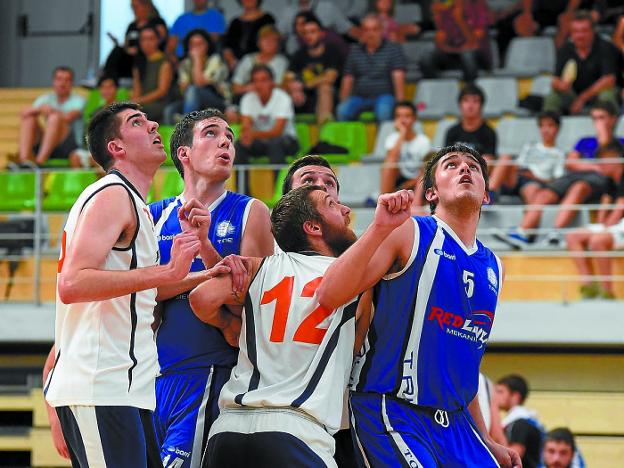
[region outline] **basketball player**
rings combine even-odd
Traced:
[[[352,427],[361,466],[522,466],[518,455],[495,442],[488,435],[480,412],[477,395],[480,362],[490,333],[503,273],[501,263],[494,254],[475,238],[482,204],[488,201],[487,164],[479,153],[463,144],[442,148],[427,164],[424,177],[424,190],[434,216],[410,218],[394,231],[374,221],[357,243],[330,266],[318,291],[319,302],[328,309],[335,308],[360,292],[376,284],[375,309],[363,352],[354,365],[351,384]]]
[[[182,233],[174,239],[169,264],[158,266],[158,251],[152,219],[144,200],[155,173],[166,158],[156,122],[149,121],[137,104],[117,103],[105,108],[93,117],[88,128],[89,150],[99,165],[109,174],[84,190],[70,211],[62,236],[60,258],[58,268],[54,359],[54,367],[49,373],[44,391],[47,401],[56,409],[72,463],[76,467],[142,467],[160,465],[151,419],[155,403],[154,383],[158,368],[152,325],[157,287],[185,277],[201,244],[195,233]]]
[[[162,302],[162,318],[156,340],[161,373],[156,382],[157,403],[154,418],[157,438],[164,466],[177,468],[198,467],[210,426],[218,414],[218,396],[235,363],[238,350],[227,344],[219,330],[203,323],[193,314],[188,301],[188,292],[206,279],[206,270],[228,255],[263,256],[273,254],[273,245],[268,208],[263,203],[248,196],[227,191],[224,184],[231,175],[235,154],[232,131],[221,112],[214,108],[189,113],[177,125],[171,140],[171,152],[173,161],[184,182],[184,190],[179,196],[153,203],[150,208],[155,224],[162,264],[168,263],[173,237],[183,231],[194,231],[200,240],[200,258],[194,259],[189,277],[159,289],[157,299]],[[187,221],[180,213],[188,213]]]
[[[349,208],[339,204],[319,186],[311,185],[295,189],[283,196],[271,214],[274,235],[283,253],[269,257],[249,259],[248,274],[242,292],[233,294],[232,276],[228,275],[206,281],[191,293],[191,304],[198,317],[221,328],[230,341],[235,341],[240,332],[240,348],[238,362],[220,396],[221,413],[211,430],[202,466],[219,467],[336,466],[333,458],[334,440],[331,436],[340,426],[344,393],[348,380],[354,351],[357,298],[353,297],[333,309],[322,307],[316,299],[315,292],[327,267],[356,239],[349,227]],[[219,307],[222,303],[245,304],[242,317],[228,313]],[[409,216],[410,201],[405,194],[388,194],[385,200],[403,199],[404,220]]]

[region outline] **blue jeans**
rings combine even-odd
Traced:
[[[189,85],[184,94],[184,102],[183,113],[186,114],[198,110],[210,107],[216,108],[224,112],[225,104],[224,98],[217,93],[212,86],[202,87],[198,87],[193,85]]]
[[[367,110],[373,110],[378,121],[393,120],[393,110],[395,102],[395,97],[391,94],[383,94],[376,97],[367,98],[353,95],[349,97],[338,105],[337,110],[337,120],[344,121],[355,120],[362,111]]]

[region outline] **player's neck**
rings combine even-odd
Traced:
[[[323,241],[319,239],[319,241],[315,238],[310,240],[310,248],[309,250],[317,253],[323,256],[334,257],[336,256],[330,247]]]
[[[158,166],[154,168],[146,167],[139,167],[129,164],[124,164],[124,161],[119,161],[113,168],[123,175],[138,191],[145,201],[155,174],[158,168]]]
[[[479,220],[479,211],[467,213],[465,208],[457,207],[445,207],[447,208],[437,207],[434,215],[448,225],[459,238],[466,247],[470,248],[475,245],[477,227]]]
[[[195,198],[207,207],[220,197],[225,191],[225,181],[215,181],[203,178],[195,178],[186,176],[185,179],[184,189],[183,194],[186,200],[190,200],[191,198]]]

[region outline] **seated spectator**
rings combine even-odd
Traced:
[[[552,91],[544,100],[543,109],[560,113],[578,114],[583,111],[584,107],[598,101],[610,102],[617,108],[616,84],[617,66],[617,60],[614,46],[594,33],[593,27],[593,21],[589,13],[580,11],[576,13],[571,24],[571,41],[565,44],[558,50],[555,75],[552,80]]]
[[[403,23],[399,24],[394,17],[395,11],[395,0],[375,0],[371,12],[379,18],[382,24],[383,35],[384,39],[401,43],[405,42],[407,35],[417,35],[420,31],[420,27],[415,23]]]
[[[244,11],[237,17],[232,20],[223,39],[223,56],[227,63],[230,70],[233,70],[240,59],[245,55],[258,51],[258,32],[264,26],[271,24],[275,24],[275,19],[270,13],[264,12],[260,7],[263,0],[241,0],[240,3]]]
[[[102,75],[98,80],[97,85],[99,96],[99,101],[96,107],[87,113],[86,109],[83,116],[84,121],[87,126],[92,115],[102,108],[108,106],[117,100],[117,95],[119,88],[118,80],[114,77],[106,75]]]
[[[473,81],[477,78],[479,70],[490,70],[492,63],[488,30],[491,14],[484,0],[435,0],[431,7],[436,28],[435,37],[435,48],[420,61],[421,68],[425,78],[436,78],[441,70],[461,68],[464,81],[469,82]]]
[[[585,468],[586,465],[581,453],[577,448],[575,442],[572,432],[567,428],[555,428],[548,432],[545,437],[543,452],[542,457],[543,462],[541,466],[544,468]]]
[[[448,129],[445,138],[445,147],[460,142],[469,145],[482,154],[485,159],[490,163],[497,158],[497,136],[495,132],[487,123],[482,115],[482,108],[485,101],[485,96],[480,87],[470,83],[465,85],[458,97],[459,110],[461,115],[460,122]]]
[[[221,35],[225,33],[226,23],[224,15],[216,8],[208,7],[208,0],[193,0],[193,10],[189,12],[184,13],[177,18],[170,30],[170,34],[166,47],[167,55],[171,61],[175,62],[183,57],[184,51],[182,46],[184,39],[189,32],[198,29],[202,29],[210,34],[213,42],[217,43]]]
[[[504,63],[507,50],[512,39],[517,36],[530,36],[535,33],[537,26],[531,18],[529,28],[523,28],[522,18],[526,18],[527,12],[530,19],[531,17],[531,3],[524,0],[487,0],[487,3],[493,17],[492,26],[497,29],[496,40],[499,54],[500,64]]]
[[[521,458],[523,468],[536,468],[540,465],[542,441],[544,430],[535,412],[523,406],[529,392],[529,388],[525,379],[519,375],[508,375],[498,380],[495,388],[496,392],[496,400],[500,409],[508,413],[502,420],[503,429],[508,442],[508,447],[516,451]]]
[[[499,162],[493,169],[490,178],[490,190],[497,195],[500,193],[505,195],[520,196],[525,204],[532,204],[538,191],[553,180],[564,175],[565,169],[565,153],[560,149],[556,147],[556,140],[560,126],[560,120],[558,114],[551,112],[542,112],[537,119],[541,136],[541,142],[531,142],[525,143],[516,160],[510,155],[501,155]]]
[[[603,278],[597,283],[590,278],[595,274],[591,258],[582,254],[587,251],[596,253],[624,249],[624,177],[620,176],[620,180],[615,194],[604,194],[601,200],[602,205],[615,205],[613,209],[602,208],[598,211],[597,222],[575,231],[566,234],[566,238],[568,250],[579,254],[572,257],[581,277],[581,283],[580,292],[583,299],[599,298],[604,299],[615,299],[615,294],[613,282],[609,277],[613,274],[613,260],[609,257],[597,256],[593,260],[596,265],[597,273]],[[611,159],[624,157],[624,147],[618,142],[613,142],[600,150],[599,156]],[[620,171],[623,163],[619,162]]]
[[[280,13],[277,24],[278,29],[284,37],[286,42],[286,51],[288,55],[294,54],[299,48],[299,44],[294,30],[295,18],[298,13],[309,11],[313,12],[323,26],[327,29],[343,35],[348,35],[357,40],[359,33],[357,27],[351,23],[334,2],[327,0],[290,0],[290,4],[285,7]]]
[[[71,68],[64,66],[54,68],[52,85],[53,91],[39,96],[32,105],[21,112],[19,146],[19,163],[33,163],[39,166],[43,165],[50,159],[67,159],[70,154],[78,148],[76,135],[77,131],[76,126],[81,124],[81,116],[85,103],[85,99],[72,91],[74,74]]]
[[[387,136],[384,145],[386,153],[381,172],[381,182],[380,193],[388,193],[405,188],[414,189],[415,193],[414,202],[415,207],[422,206],[424,198],[423,185],[419,182],[423,174],[423,161],[431,149],[431,142],[426,135],[416,133],[414,126],[417,120],[417,112],[415,106],[410,101],[399,101],[394,108],[394,123],[395,131]]]
[[[130,78],[132,75],[132,67],[139,51],[139,33],[142,28],[149,26],[156,27],[161,37],[159,48],[163,51],[166,44],[168,33],[166,24],[153,4],[151,0],[131,0],[131,7],[135,16],[135,20],[129,25],[126,31],[123,44],[122,44],[113,36],[109,34],[115,45],[108,57],[103,68],[102,76],[109,76],[118,80],[121,78]]]
[[[295,52],[300,49],[306,47],[304,36],[305,36],[305,25],[310,18],[314,18],[318,19],[312,11],[301,11],[295,16],[293,28],[298,47]],[[341,63],[344,63],[349,52],[349,46],[343,38],[334,31],[323,27],[324,35],[324,42],[329,45],[334,49],[338,51]],[[323,25],[319,19],[319,23],[323,26]]]
[[[258,52],[245,55],[238,64],[234,72],[232,79],[232,91],[234,95],[234,102],[238,102],[243,94],[253,91],[253,87],[251,83],[251,72],[254,66],[258,64],[262,64],[267,66],[271,69],[275,83],[279,86],[281,85],[289,63],[287,58],[279,52],[280,48],[280,35],[276,28],[272,25],[268,25],[261,28],[258,34]]]
[[[518,249],[524,248],[535,239],[531,231],[539,226],[544,205],[559,204],[560,208],[557,213],[554,224],[554,230],[547,236],[547,242],[555,246],[559,245],[562,239],[559,229],[565,227],[576,217],[577,211],[569,206],[593,201],[598,202],[604,193],[612,193],[621,172],[621,164],[602,164],[597,160],[601,157],[600,150],[618,141],[614,135],[614,130],[617,119],[617,112],[611,103],[596,102],[590,111],[596,131],[596,137],[581,138],[566,158],[567,174],[550,182],[536,193],[533,202],[534,208],[527,210],[519,227],[510,230],[503,236],[496,236],[501,240]],[[624,139],[620,139],[619,143],[624,143]]]
[[[271,164],[281,164],[285,163],[287,155],[294,155],[299,148],[294,122],[294,110],[292,101],[288,94],[275,86],[272,70],[267,65],[256,64],[251,71],[251,80],[254,90],[245,94],[241,100],[240,110],[241,114],[241,126],[240,135],[236,143],[236,158],[238,164],[248,164],[249,157],[260,156],[268,156]]]
[[[325,43],[325,33],[321,25],[316,17],[310,16],[306,21],[304,34],[305,44],[291,59],[289,71],[286,73],[285,84],[292,98],[297,112],[316,113],[317,122],[321,124],[333,118],[334,98],[335,86],[338,80],[342,65],[339,52],[330,44]]]
[[[375,15],[368,15],[361,21],[361,43],[352,45],[344,69],[340,92],[340,103],[337,109],[337,117],[339,121],[355,120],[363,110],[374,110],[375,116],[378,121],[391,120],[395,102],[404,100],[404,93],[406,58],[400,45],[383,39],[381,22]]]
[[[220,55],[215,52],[214,45],[209,35],[203,30],[197,29],[192,31],[185,37],[184,44],[185,55],[178,67],[178,84],[180,92],[184,99],[168,105],[164,112],[164,121],[168,124],[175,124],[175,114],[185,114],[205,108],[216,108],[223,112],[226,104],[226,100],[229,96],[229,85],[227,81],[228,73],[227,67]]]
[[[139,39],[140,49],[143,55],[133,68],[133,80],[132,101],[142,105],[143,111],[148,115],[149,119],[158,121],[162,120],[165,106],[170,102],[174,75],[173,67],[165,55],[158,47],[160,38],[157,29],[153,27],[146,27],[141,30]]]

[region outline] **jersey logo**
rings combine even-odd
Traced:
[[[496,274],[492,268],[488,266],[487,270],[487,274],[488,280],[491,285],[494,289],[498,289],[498,279]]]
[[[470,319],[448,311],[444,311],[441,307],[432,306],[428,317],[428,321],[436,321],[441,329],[446,331],[446,333],[478,344],[478,349],[480,349],[487,343],[494,316],[492,312],[484,310],[475,311]]]
[[[219,223],[216,228],[216,236],[219,237],[226,237],[226,236],[234,234],[236,227],[226,220]]]
[[[434,249],[434,253],[447,259],[452,261],[456,260],[456,256],[454,254],[450,254],[441,249]]]

